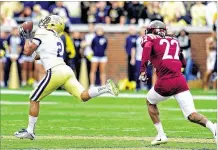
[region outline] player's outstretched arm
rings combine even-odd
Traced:
[[[38,46],[34,43],[32,42],[28,39],[26,39],[24,49],[24,54],[28,56],[32,55],[32,53],[36,50]]]

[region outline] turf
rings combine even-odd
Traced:
[[[159,104],[162,122],[166,133],[169,138],[169,142],[167,144],[158,146],[150,146],[150,141],[156,135],[156,131],[148,115],[144,98],[133,99],[135,98],[103,98],[105,97],[96,98],[86,103],[82,103],[70,96],[48,96],[41,102],[54,102],[54,104],[42,104],[41,107],[40,116],[37,123],[36,131],[37,139],[33,141],[29,140],[21,140],[13,137],[13,133],[18,130],[26,127],[27,123],[28,105],[23,104],[17,105],[10,105],[1,104],[1,149],[84,149],[90,148],[95,149],[124,149],[167,149],[216,149],[216,145],[212,138],[212,134],[207,129],[191,123],[185,120],[181,111],[177,110],[178,106],[177,102],[174,100],[168,100]],[[204,100],[195,100],[196,109],[203,110],[202,114],[208,117],[211,121],[216,122],[216,112],[208,110],[216,110],[216,100]],[[5,94],[1,94],[1,100],[9,102],[28,102],[28,95]],[[191,94],[198,95],[216,95],[216,92],[205,92],[198,90],[193,90]]]

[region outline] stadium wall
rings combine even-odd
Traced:
[[[125,46],[125,38],[126,38],[128,34],[126,33],[107,33],[105,34],[108,39],[108,47],[107,51],[108,56],[107,75],[107,77],[112,79],[117,82],[117,81],[126,77],[127,77],[127,57],[125,51],[124,44]],[[191,33],[190,32],[192,57],[193,59],[200,69],[201,77],[202,78],[204,73],[206,69],[206,50],[205,39],[210,35],[210,31],[206,33]],[[84,32],[83,35],[85,34]]]
[[[105,34],[108,39],[109,44],[108,45],[108,60],[107,73],[107,77],[117,81],[126,77],[127,77],[127,57],[126,55],[124,45],[125,47],[125,40],[128,34],[128,31],[131,25],[105,25],[99,24],[95,27],[100,26],[105,30],[106,34]],[[168,31],[173,33],[177,33],[183,29],[190,33],[191,45],[192,57],[195,62],[198,66],[200,70],[201,76],[203,79],[203,75],[206,69],[206,50],[205,39],[209,36],[212,31],[212,27],[206,27],[208,26],[201,27],[187,26],[185,27],[168,27]],[[71,25],[70,28],[71,31],[79,31],[83,33],[83,36],[88,30],[88,26],[86,25]],[[140,26],[136,25],[135,26],[136,30],[138,31],[140,30]]]
[[[127,37],[129,28],[130,26],[126,25],[122,26],[118,25],[99,25],[105,30],[106,34],[105,34],[108,39],[108,50],[107,48],[108,54],[107,76],[107,77],[112,79],[116,81],[116,82],[121,79],[127,77],[127,57],[125,51],[124,44],[125,46],[125,38]],[[203,74],[206,69],[206,51],[205,40],[210,34],[212,30],[212,28],[208,27],[196,27],[189,26],[185,27],[169,27],[170,31],[174,33],[178,33],[181,29],[184,29],[190,33],[192,57],[200,69],[201,77],[202,79],[203,75]],[[72,32],[74,31],[78,31],[82,33],[82,38],[88,31],[88,26],[86,25],[71,25],[70,27],[70,31]],[[6,31],[10,31],[10,27],[6,27],[0,26],[1,30]],[[139,26],[135,26],[137,31],[141,28]],[[35,23],[34,27],[34,31],[36,29],[37,25],[37,23]]]

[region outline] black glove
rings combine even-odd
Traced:
[[[24,30],[22,26],[20,26],[19,29],[19,33],[20,37],[24,39],[28,39],[32,38],[32,32],[27,30],[27,31]]]

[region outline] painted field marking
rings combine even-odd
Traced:
[[[11,94],[24,95],[28,95],[32,92],[31,91],[23,90],[1,90],[1,94]],[[126,93],[122,93],[120,94],[119,94],[118,98],[136,98],[134,99],[140,98],[144,98],[148,95],[146,94],[140,94]],[[197,100],[217,100],[217,96],[213,96],[209,95],[210,96],[204,95],[193,95],[193,98]],[[58,92],[56,91],[51,94],[51,95],[58,96],[70,96],[70,94],[65,91],[60,91]],[[115,97],[110,94],[104,94],[99,97]]]
[[[9,101],[1,100],[0,103],[2,105],[29,105],[30,103],[29,102],[15,101],[11,102],[13,101]],[[47,105],[54,105],[59,103],[56,102],[40,102],[40,104]]]
[[[149,142],[153,140],[155,138],[153,137],[137,137],[125,136],[121,137],[113,136],[56,136],[52,135],[50,136],[37,136],[36,139],[41,140],[45,140],[43,139],[50,140],[61,139],[61,140],[65,139],[63,140],[115,140],[136,141],[144,141]],[[169,143],[170,142],[174,142],[191,143],[206,143],[210,144],[215,143],[214,139],[210,139],[200,138],[202,139],[196,138],[168,138]],[[2,140],[3,139],[8,139],[12,140],[13,139],[18,139],[14,136],[0,136]]]
[[[197,112],[217,112],[217,109],[197,109]],[[181,109],[179,108],[160,108],[160,110],[164,110],[175,111],[181,111]]]

